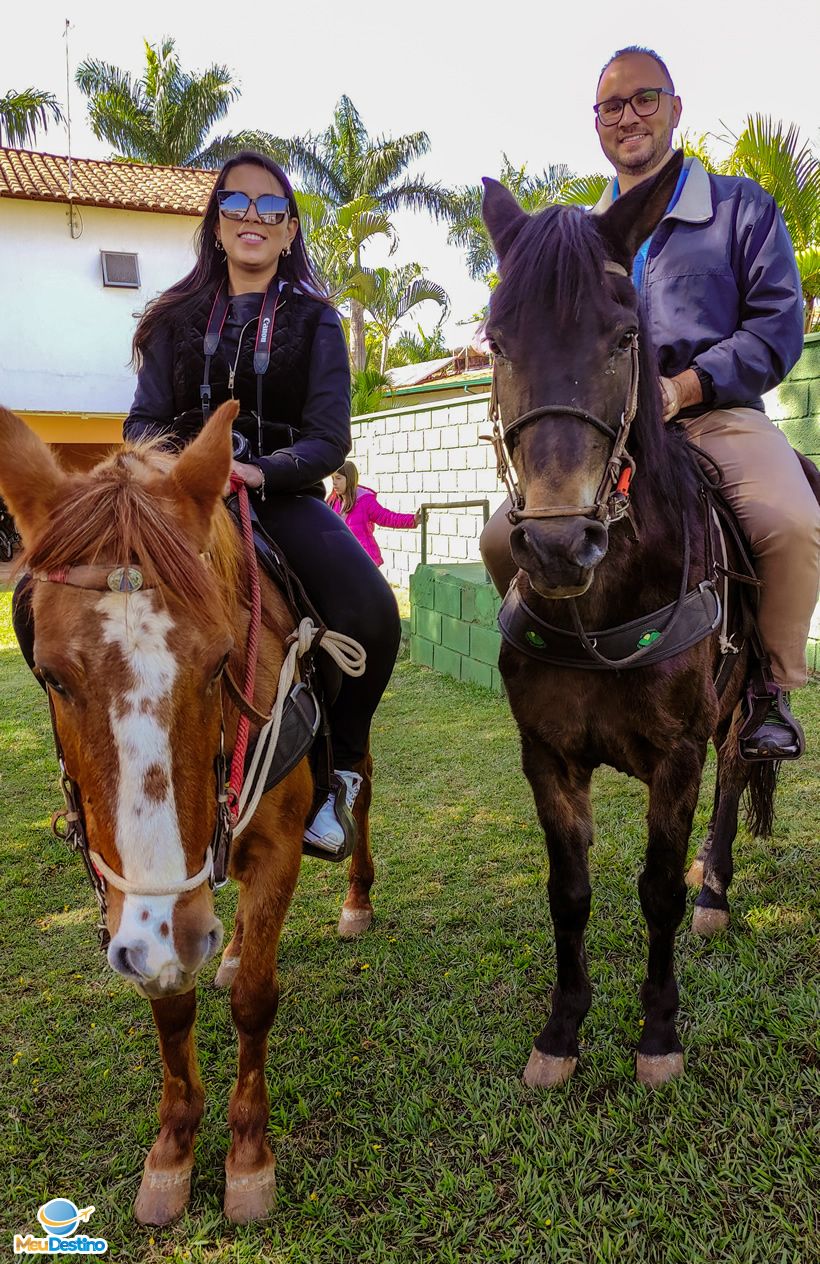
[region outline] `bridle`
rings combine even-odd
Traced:
[[[637,411],[639,376],[639,335],[635,332],[630,335],[630,379],[623,410],[617,428],[586,410],[563,404],[548,404],[534,408],[507,423],[502,419],[498,398],[495,365],[493,370],[489,416],[493,426],[492,442],[496,457],[498,477],[506,486],[512,504],[506,517],[515,525],[522,521],[569,517],[589,517],[607,526],[623,517],[629,510],[629,485],[635,470],[635,462],[626,449],[631,426]],[[513,437],[525,426],[547,416],[572,417],[592,426],[610,439],[613,446],[592,505],[579,506],[564,505],[526,509],[524,496],[509,458]],[[606,272],[624,276],[628,275],[624,267],[612,260],[606,260],[604,266]]]
[[[197,889],[206,883],[213,888],[216,876],[224,871],[231,834],[231,820],[228,804],[227,763],[224,748],[224,726],[221,720],[219,751],[215,762],[217,814],[213,835],[206,849],[202,867],[194,874],[178,881],[151,885],[134,883],[111,868],[99,853],[90,848],[86,832],[79,785],[68,772],[57,727],[52,685],[40,674],[47,693],[53,735],[60,771],[60,781],[66,809],[54,813],[51,820],[51,832],[80,854],[89,878],[101,917],[98,933],[101,948],[106,949],[110,940],[107,924],[107,891],[109,886],[127,895],[142,897],[181,895]],[[95,591],[130,592],[150,589],[140,568],[135,566],[78,565],[50,572],[32,572],[32,578],[38,582],[63,584]]]

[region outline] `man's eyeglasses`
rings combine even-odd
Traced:
[[[252,205],[260,221],[265,224],[274,225],[282,223],[289,214],[289,200],[281,196],[265,194],[254,199],[245,193],[240,191],[221,189],[216,192],[220,213],[226,218],[237,222],[245,219]]]
[[[626,106],[630,105],[637,116],[642,118],[654,115],[658,110],[662,95],[674,96],[674,93],[662,88],[643,88],[627,98],[611,98],[592,106],[600,124],[606,127],[614,126],[620,122]]]

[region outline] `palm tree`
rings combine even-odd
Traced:
[[[408,364],[424,363],[430,360],[448,356],[450,352],[440,320],[429,334],[418,323],[415,333],[404,331],[390,349],[388,356],[388,367],[397,367]]]
[[[371,137],[353,103],[346,95],[337,104],[331,124],[322,134],[277,141],[273,152],[280,162],[299,173],[306,191],[319,195],[329,208],[339,209],[357,203],[361,198],[372,199],[371,213],[379,212],[389,218],[391,213],[402,208],[425,210],[437,217],[446,214],[451,204],[451,193],[421,176],[413,177],[405,174],[409,165],[428,152],[430,145],[428,134],[420,131],[397,137]],[[350,298],[351,356],[355,371],[364,368],[364,310],[360,299]],[[347,265],[353,275],[362,274],[362,243],[350,236]]]
[[[75,78],[80,89],[89,99],[88,111],[94,135],[115,146],[117,160],[177,166],[213,167],[243,147],[270,151],[272,138],[262,132],[247,132],[206,140],[213,125],[225,115],[231,103],[241,94],[227,66],[214,64],[200,74],[183,70],[175,50],[175,39],[166,36],[157,46],[145,42],[146,69],[137,81],[116,66],[90,58],[78,65]]]
[[[365,244],[377,236],[386,236],[393,242],[395,237],[388,214],[380,210],[374,197],[363,197],[338,207],[331,206],[318,193],[298,192],[297,199],[301,226],[309,248],[311,259],[334,302],[340,303],[359,298],[361,292],[368,284],[366,270],[356,264],[356,258]]]
[[[417,263],[410,263],[391,271],[383,266],[368,274],[360,295],[376,329],[381,337],[381,353],[380,370],[383,374],[386,370],[390,339],[397,324],[413,308],[426,301],[437,302],[445,314],[449,308],[449,297],[441,286],[425,276],[423,268]]]
[[[608,181],[604,176],[576,177],[565,164],[551,165],[540,173],[528,173],[526,165],[515,167],[505,152],[502,156],[502,168],[499,179],[514,195],[527,213],[534,213],[556,203],[594,204]],[[492,285],[494,280],[495,253],[481,215],[483,188],[478,185],[465,187],[455,193],[453,211],[450,217],[449,242],[466,249],[468,270],[473,280],[483,280]]]
[[[386,395],[390,390],[390,381],[382,371],[366,362],[363,368],[353,372],[351,382],[351,416],[355,417],[379,411]]]
[[[29,88],[21,92],[8,91],[0,100],[0,145],[12,147],[24,147],[35,144],[38,129],[47,127],[49,122],[62,123],[64,119],[61,106],[52,93]]]

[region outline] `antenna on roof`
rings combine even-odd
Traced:
[[[82,232],[81,220],[78,224],[72,200],[73,196],[73,181],[71,143],[70,76],[69,37],[69,30],[72,29],[69,18],[65,18],[64,36],[66,48],[66,116],[68,147],[68,190],[69,206],[68,217],[70,236],[74,239],[80,236]],[[80,231],[75,231],[78,227]]]

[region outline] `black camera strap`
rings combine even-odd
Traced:
[[[277,310],[283,300],[279,277],[274,275],[267,286],[259,317],[254,351],[253,366],[257,384],[257,416],[259,451],[262,452],[262,393],[264,376],[269,367],[271,348]],[[223,280],[217,293],[212,307],[203,341],[205,360],[203,379],[200,389],[203,424],[208,420],[211,402],[210,371],[212,357],[218,348],[230,303],[227,280]]]

